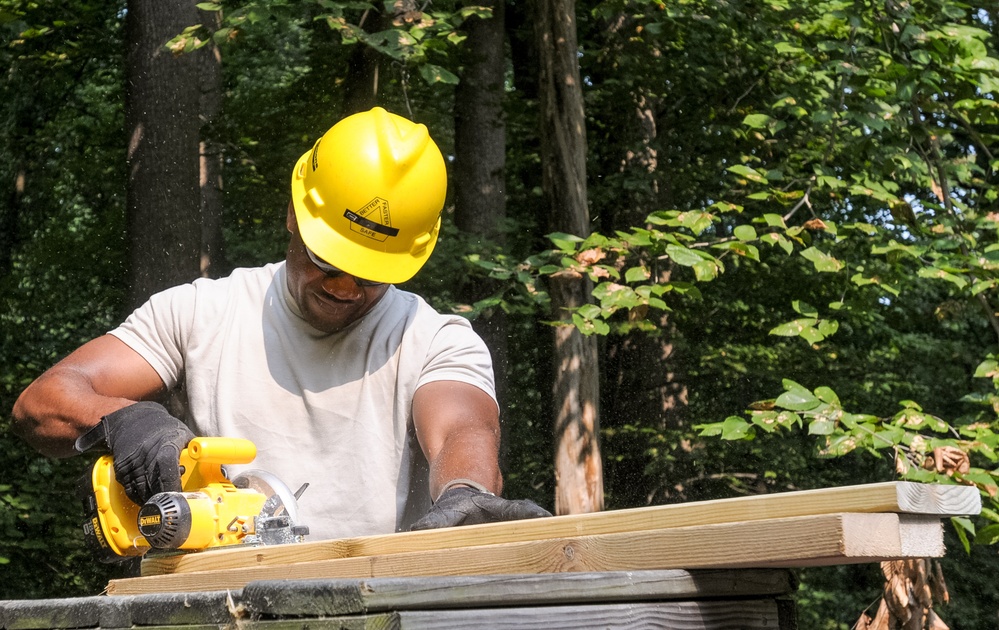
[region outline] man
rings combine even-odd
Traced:
[[[226,279],[197,281],[156,294],[117,329],[82,346],[42,375],[21,394],[14,408],[14,430],[46,456],[72,456],[76,439],[101,422],[115,462],[115,474],[134,502],[141,503],[158,491],[179,490],[178,453],[193,436],[246,437],[256,443],[259,455],[250,466],[274,473],[292,488],[310,484],[298,507],[314,538],[335,538],[549,515],[532,502],[500,499],[502,481],[498,466],[499,421],[489,352],[464,319],[437,314],[421,298],[391,286],[410,279],[430,257],[437,239],[446,188],[445,161],[424,126],[378,108],[346,118],[329,130],[298,162],[293,172],[286,223],[290,238],[285,261],[254,269],[238,269]],[[186,424],[154,400],[182,385],[187,401]]]

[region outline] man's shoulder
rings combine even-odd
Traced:
[[[390,296],[393,301],[391,308],[407,311],[413,319],[442,326],[451,323],[467,323],[466,319],[458,315],[441,312],[420,295],[393,286]]]
[[[254,267],[239,267],[234,269],[226,276],[219,278],[202,278],[194,281],[195,285],[210,287],[224,287],[228,285],[238,286],[247,285],[253,285],[262,283],[269,284],[285,263],[277,262]]]
[[[193,293],[197,295],[199,300],[214,297],[218,299],[228,299],[234,296],[243,296],[262,295],[270,288],[284,263],[272,263],[257,267],[243,267],[234,269],[226,276],[219,278],[200,278],[192,282]]]

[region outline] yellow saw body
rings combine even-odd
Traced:
[[[239,487],[225,475],[222,465],[249,463],[256,457],[256,448],[252,441],[236,438],[201,437],[193,439],[181,453],[179,461],[182,471],[181,492],[164,492],[153,496],[142,506],[133,503],[115,478],[112,457],[106,454],[97,460],[83,489],[87,518],[83,525],[86,541],[102,560],[111,561],[143,554],[151,548],[162,549],[197,550],[248,542],[262,542],[258,530],[260,516],[274,517],[288,509],[288,492],[282,492],[277,502],[267,492],[276,490],[264,484],[252,482],[239,483],[242,476],[236,478]],[[282,524],[295,532],[295,537],[301,538],[308,529],[289,522],[286,514]],[[275,479],[267,478],[273,486]]]

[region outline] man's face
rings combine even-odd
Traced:
[[[299,232],[293,206],[289,204],[286,222],[291,236],[286,256],[287,277],[289,290],[304,318],[311,326],[320,331],[330,333],[341,330],[367,313],[385,293],[389,285],[359,286],[351,275],[345,274],[329,277],[310,260]]]

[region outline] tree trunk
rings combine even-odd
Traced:
[[[539,93],[541,120],[541,156],[544,193],[550,209],[550,229],[585,237],[590,233],[586,181],[586,148],[584,110],[577,54],[575,3],[571,0],[537,0],[536,5],[536,37],[540,62]],[[599,443],[599,433],[597,341],[595,337],[584,337],[571,323],[570,310],[586,304],[589,293],[586,279],[577,275],[565,274],[550,279],[551,303],[557,318],[568,322],[555,328],[555,358],[557,371],[554,384],[556,461],[556,513],[564,514],[598,511],[603,508],[603,477]]]
[[[202,228],[200,268],[202,277],[220,277],[227,274],[230,269],[225,257],[222,227],[223,209],[223,148],[218,139],[215,127],[222,113],[222,68],[221,51],[214,42],[210,42],[196,53],[198,57],[200,88],[200,141],[199,145]],[[212,32],[221,26],[221,11],[204,11],[203,22]]]
[[[129,141],[127,158],[129,170],[127,202],[130,272],[128,306],[133,309],[155,292],[200,276],[201,220],[201,193],[199,185],[199,91],[197,58],[193,55],[173,55],[163,47],[166,41],[201,19],[192,0],[129,0],[126,15],[126,84],[125,115]]]
[[[378,99],[382,54],[372,47],[362,44],[355,44],[349,59],[347,77],[345,82],[344,115],[367,111],[378,104]],[[370,33],[391,29],[392,18],[381,9],[375,7],[366,10],[358,25]],[[402,3],[396,2],[395,7],[397,12],[402,9],[401,4],[410,4],[413,0],[406,0]]]
[[[489,19],[470,18],[464,26],[468,36],[464,44],[460,81],[456,89],[454,110],[455,128],[455,162],[452,171],[455,193],[455,221],[458,228],[475,239],[481,245],[493,244],[502,247],[504,241],[503,222],[506,216],[505,166],[506,132],[503,108],[505,62],[504,49],[504,3],[500,0],[483,5],[493,8],[493,16]],[[508,352],[506,315],[501,309],[495,309],[492,313],[475,321],[474,326],[489,348],[493,359],[497,394],[501,407],[508,401]],[[482,295],[468,295],[468,302],[480,299]],[[504,437],[500,443],[506,445],[510,442]]]
[[[489,19],[470,18],[464,26],[468,35],[463,48],[463,64],[455,96],[455,140],[456,156],[453,178],[455,185],[455,221],[459,228],[486,241],[502,239],[502,222],[506,215],[506,195],[504,179],[506,135],[503,107],[505,61],[504,52],[503,1],[482,4],[493,9],[493,17]]]
[[[684,427],[688,395],[686,384],[687,367],[675,347],[676,330],[670,313],[660,313],[657,318],[658,335],[637,332],[607,338],[602,385],[602,409],[605,426],[617,427],[635,423],[662,431],[675,431]],[[656,98],[639,93],[633,96],[633,115],[617,128],[620,143],[619,168],[644,177],[644,184],[620,192],[621,206],[618,212],[607,214],[602,230],[606,233],[644,223],[647,216],[657,209],[671,206],[659,167],[658,153],[655,148],[658,134],[658,124],[655,113],[660,105]],[[613,478],[621,480],[623,484],[609,489],[628,506],[670,501],[683,496],[685,489],[683,482],[692,457],[691,444],[684,439],[674,451],[676,457],[656,463],[667,468],[658,475],[649,475],[648,462],[641,458],[626,458],[627,462],[616,462]],[[649,267],[658,271],[658,283],[668,283],[671,273],[671,261],[648,260]],[[614,22],[614,28],[626,28],[630,23],[622,18]],[[650,479],[653,483],[646,487],[633,482],[638,478]]]
[[[23,167],[14,168],[15,175],[13,184],[10,189],[8,205],[0,206],[0,276],[5,276],[12,271],[14,249],[19,245],[19,221],[22,199],[25,189],[27,174]]]

